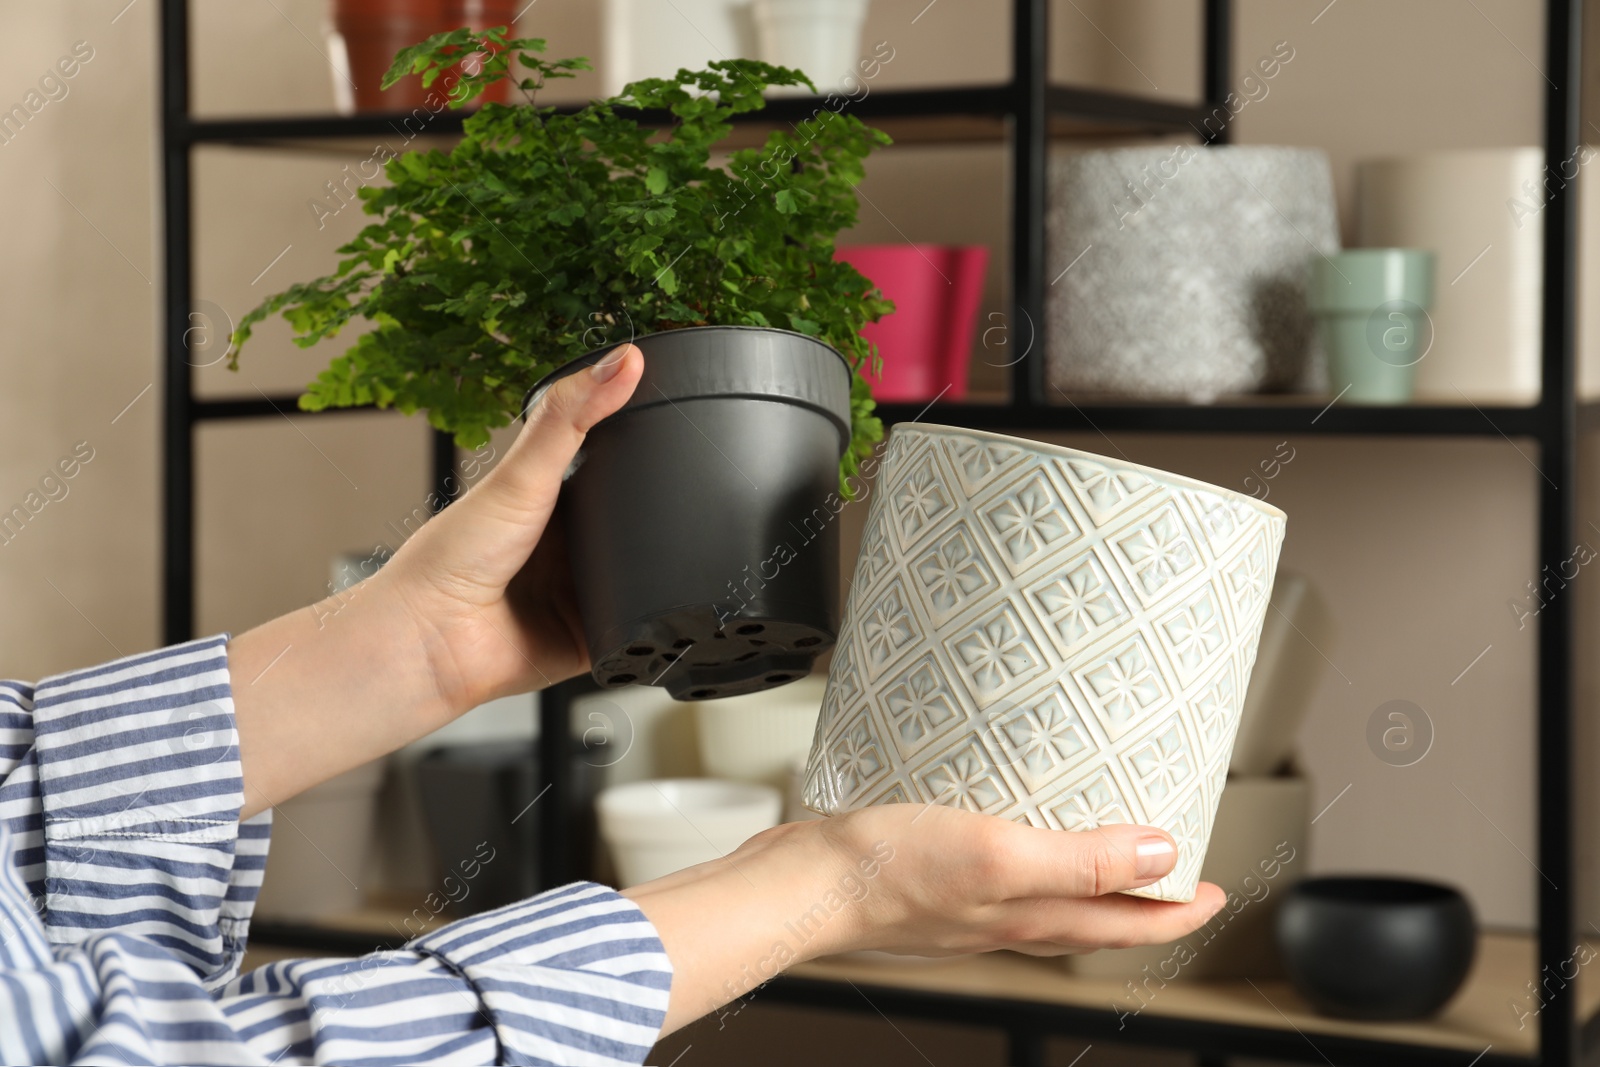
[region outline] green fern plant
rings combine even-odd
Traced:
[[[233,367],[255,324],[282,313],[303,347],[327,341],[358,317],[373,325],[311,382],[299,405],[306,410],[373,404],[410,413],[425,409],[430,423],[473,449],[518,415],[525,391],[540,377],[598,346],[645,333],[705,324],[778,327],[817,337],[844,354],[853,367],[852,442],[841,463],[841,484],[883,435],[863,372],[877,369],[877,355],[859,330],[893,308],[858,270],[833,258],[836,235],[857,221],[856,187],[870,151],[890,140],[853,116],[828,110],[770,134],[762,147],[733,150],[713,162],[737,115],[761,109],[768,86],[812,85],[801,72],[749,60],[713,61],[708,69],[635,82],[618,95],[566,113],[536,102],[547,83],[589,67],[584,59],[544,60],[545,41],[463,29],[441,34],[399,53],[383,84],[411,75],[442,86],[453,107],[465,106],[499,80],[513,77],[525,103],[486,103],[464,121],[465,135],[451,151],[411,151],[386,163],[387,185],[362,188],[363,211],[375,217],[341,252],[335,272],[275,294],[244,317],[234,335]],[[642,111],[671,117],[667,125],[641,125]]]

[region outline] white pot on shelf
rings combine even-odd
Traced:
[[[377,798],[384,779],[386,761],[378,760],[339,775],[275,806],[272,842],[255,914],[262,917],[301,920],[318,919],[354,910],[362,906],[367,870],[375,841]]]
[[[695,707],[699,750],[704,773],[715,778],[756,782],[784,788],[792,761],[810,751],[827,679],[819,676],[745,696],[698,702]]]
[[[644,78],[673,76],[680,68],[701,69],[714,60],[752,57],[755,53],[754,31],[751,24],[748,0],[605,0],[602,17],[601,74],[606,95],[619,94],[626,84]]]
[[[623,889],[670,874],[681,869],[725,856],[753,835],[778,824],[782,805],[781,793],[771,786],[711,779],[664,779],[630,783],[605,789],[597,799],[600,832],[611,851]]]
[[[1297,737],[1326,664],[1325,653],[1332,640],[1334,624],[1324,599],[1304,575],[1282,570],[1274,583],[1250,684],[1245,697],[1229,769],[1232,774],[1242,776],[1263,776],[1275,773],[1291,757]]]
[[[753,13],[762,59],[775,65],[799,69],[810,77],[822,94],[854,88],[859,79],[857,65],[860,58],[862,32],[869,0],[754,0]],[[797,90],[779,89],[775,93],[806,93],[803,87]]]

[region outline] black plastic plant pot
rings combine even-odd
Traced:
[[[556,518],[564,529],[594,680],[607,689],[643,683],[660,686],[681,701],[757,692],[801,678],[836,639],[839,621],[838,463],[851,438],[850,365],[835,349],[809,336],[776,329],[708,326],[661,332],[635,339],[644,356],[644,375],[625,408],[593,427],[560,494]],[[548,376],[529,391],[529,406],[554,382],[613,354],[615,345],[588,354]]]

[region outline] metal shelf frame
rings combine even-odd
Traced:
[[[851,107],[864,119],[987,117],[1009,121],[1011,327],[1042,353],[1010,367],[1010,401],[992,404],[883,405],[886,423],[920,418],[1011,432],[1102,431],[1209,434],[1307,433],[1420,436],[1501,436],[1531,439],[1539,450],[1537,565],[1560,565],[1576,535],[1577,442],[1585,428],[1600,428],[1600,404],[1579,404],[1575,376],[1576,185],[1553,180],[1543,214],[1542,397],[1530,406],[1418,406],[1377,408],[1309,401],[1223,403],[1210,406],[1059,402],[1045,387],[1042,337],[1047,284],[1044,229],[1050,121],[1066,117],[1121,132],[1133,129],[1196,134],[1208,144],[1227,144],[1230,130],[1205,125],[1231,89],[1232,0],[1203,0],[1203,100],[1195,106],[1051,84],[1048,80],[1049,0],[1013,0],[1010,29],[1012,79],[1004,85],[877,91]],[[193,153],[203,145],[275,145],[394,133],[403,115],[196,118],[191,114],[189,0],[160,0],[160,97],[163,266],[162,634],[168,643],[192,637],[195,623],[195,431],[202,423],[275,415],[294,408],[294,398],[198,398],[183,343],[194,298]],[[1321,1062],[1323,1052],[1372,1065],[1466,1065],[1472,1058],[1457,1051],[1319,1034],[1316,1052],[1294,1033],[1148,1015],[1119,1032],[1115,1013],[871,986],[871,1005],[858,990],[831,982],[787,976],[765,988],[762,999],[843,1010],[887,1012],[1001,1028],[1010,1035],[1011,1063],[1042,1065],[1046,1036],[1080,1036],[1194,1050],[1211,1067],[1237,1055]],[[1558,972],[1575,937],[1574,846],[1574,613],[1571,598],[1559,597],[1541,610],[1537,658],[1537,859],[1538,962]],[[1547,175],[1557,176],[1578,144],[1583,0],[1546,0],[1544,135]],[[1575,984],[1545,985],[1537,1058],[1484,1055],[1476,1064],[1577,1065],[1600,1049],[1600,1020],[1576,1018]],[[539,772],[552,795],[539,812],[541,868],[550,886],[572,878],[567,844],[571,767],[561,745],[543,745]],[[254,936],[336,952],[368,947],[361,937],[314,928],[258,926]],[[567,736],[572,701],[592,686],[583,678],[542,693],[539,715],[543,737]],[[749,121],[794,121],[822,104],[815,99],[782,98]],[[431,481],[442,496],[456,455],[447,435],[434,434]],[[459,133],[463,115],[446,112],[430,118],[429,133]]]

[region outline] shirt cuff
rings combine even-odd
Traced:
[[[665,1020],[673,969],[653,924],[632,901],[605,886],[582,881],[451,925],[415,940],[409,948],[435,958],[463,977],[475,992],[496,1032],[504,1063],[640,1064],[649,1053]]]
[[[140,936],[165,947],[214,987],[236,973],[265,860],[271,813],[240,823],[242,780],[227,659],[227,635],[219,635],[46,679],[35,688],[34,722],[43,818],[47,933],[54,944],[72,944],[107,930]]]

